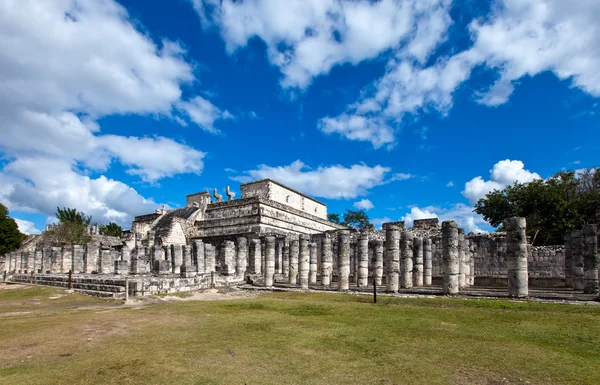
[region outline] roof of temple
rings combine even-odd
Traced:
[[[171,210],[164,214],[158,221],[154,229],[156,236],[165,236],[169,234],[173,220],[178,218],[183,219],[187,219],[201,208],[189,206],[185,207]]]

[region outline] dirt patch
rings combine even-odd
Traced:
[[[31,314],[31,312],[9,312],[5,313],[0,313],[0,317],[4,317],[17,316],[22,315]]]
[[[236,291],[223,293],[213,289],[200,292],[191,293],[191,295],[183,297],[177,296],[171,296],[153,297],[163,301],[205,301],[228,300],[234,300],[256,298],[257,294],[249,292],[243,291]]]
[[[21,289],[25,289],[31,287],[31,286],[20,284],[6,284],[2,283],[1,285],[0,283],[0,290],[8,290]]]

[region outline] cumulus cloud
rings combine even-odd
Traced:
[[[17,224],[20,232],[24,234],[40,234],[41,232],[40,230],[36,229],[34,223],[30,221],[20,219],[16,218],[13,218]]]
[[[462,195],[466,197],[474,205],[479,199],[484,197],[488,193],[496,189],[501,190],[507,186],[515,182],[526,183],[541,178],[539,174],[526,170],[523,161],[506,159],[496,163],[490,171],[490,180],[484,180],[482,176],[478,176],[466,183]]]
[[[0,151],[8,162],[0,171],[0,198],[11,206],[52,215],[57,206],[73,206],[99,216],[99,220],[116,220],[125,223],[127,218],[148,210],[155,203],[145,199],[124,183],[102,177],[94,179],[85,175],[92,171],[106,171],[115,160],[125,166],[129,173],[149,182],[180,173],[201,173],[204,153],[182,143],[163,137],[144,138],[102,134],[98,119],[104,116],[118,114],[133,114],[163,116],[187,124],[178,114],[177,106],[182,103],[182,86],[196,80],[183,48],[175,42],[164,40],[157,44],[145,32],[138,30],[139,22],[131,20],[125,9],[113,0],[65,0],[38,2],[9,0],[0,2],[0,90]],[[214,106],[211,117],[200,120],[184,114],[203,128],[213,127],[214,120],[228,117]],[[123,204],[111,196],[124,197]],[[197,101],[192,97],[188,103]]]
[[[457,203],[448,207],[443,207],[429,206],[421,208],[415,206],[400,219],[404,221],[408,227],[412,226],[415,220],[420,219],[437,218],[441,221],[453,220],[457,222],[459,227],[464,228],[467,233],[469,232],[480,233],[485,232],[484,227],[490,227],[481,215],[476,214],[473,212],[471,207],[461,203]]]
[[[407,227],[412,227],[415,220],[433,218],[438,218],[438,215],[429,211],[426,209],[421,209],[417,207],[412,207],[410,212],[401,217],[401,220],[404,221]]]
[[[455,185],[453,181],[449,181],[446,185],[446,187],[454,187],[454,185]]]
[[[352,205],[356,208],[359,209],[369,210],[374,208],[374,206],[372,202],[368,199],[363,199],[361,200],[356,202]]]
[[[350,199],[366,195],[369,189],[387,183],[385,176],[391,169],[378,165],[372,167],[362,164],[357,164],[347,167],[340,165],[335,165],[313,169],[309,167],[300,160],[296,160],[291,165],[274,167],[266,165],[260,165],[257,169],[246,171],[244,175],[233,177],[232,179],[243,183],[255,180],[270,178],[312,196],[335,199]]]
[[[177,109],[185,113],[192,121],[205,130],[212,133],[218,133],[219,131],[214,127],[214,123],[219,120],[232,119],[233,115],[227,111],[222,111],[206,99],[200,96],[196,96],[190,100],[177,103]]]

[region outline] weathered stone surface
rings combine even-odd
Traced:
[[[401,235],[400,243],[401,261],[401,271],[400,286],[403,288],[412,288],[413,274],[413,252],[411,246],[414,237],[412,233],[408,231],[403,231]]]
[[[373,243],[373,277],[376,285],[378,286],[382,284],[382,281],[384,269],[383,263],[384,255],[384,250],[383,241],[379,240],[375,240]]]
[[[188,264],[189,265],[184,264],[183,266],[182,264],[180,271],[180,275],[182,278],[186,278],[195,277],[197,274],[196,268],[194,265]]]
[[[110,250],[101,250],[100,266],[99,273],[102,274],[110,274],[114,272],[114,262],[113,255]]]
[[[327,233],[321,240],[322,244],[321,248],[322,252],[322,262],[321,281],[322,285],[328,287],[331,283],[333,262],[332,245],[332,240]]]
[[[443,268],[443,290],[444,294],[451,295],[457,294],[459,290],[458,279],[459,271],[458,248],[458,232],[457,223],[454,221],[444,221],[442,224],[442,246]]]
[[[506,219],[505,226],[507,233],[507,254],[508,276],[508,284],[509,296],[514,297],[528,297],[528,275],[527,252],[526,221],[523,217],[513,217]]]
[[[428,286],[432,284],[432,242],[430,238],[424,238],[423,241],[423,285]]]
[[[400,231],[398,227],[393,225],[388,224],[385,229],[386,233],[386,266],[387,270],[386,281],[386,289],[388,292],[397,293],[399,288],[400,258]]]
[[[286,279],[289,283],[290,263],[290,241],[288,237],[285,237],[282,252],[282,272],[284,279]]]
[[[573,288],[576,290],[584,290],[585,285],[584,282],[584,270],[583,247],[583,240],[582,231],[575,231],[572,235],[571,239],[572,245],[572,255],[573,263],[572,261],[573,273]]]
[[[205,250],[204,255],[205,253],[205,273],[209,274],[216,271],[216,247],[208,243],[205,243],[204,246]]]
[[[221,250],[222,256],[221,258],[222,264],[220,273],[224,275],[231,275],[235,274],[236,270],[236,247],[234,241],[225,241],[221,246]]]
[[[154,267],[153,269],[156,274],[161,275],[166,275],[171,274],[171,265],[170,261],[163,259],[159,259],[161,260],[155,260],[154,263]]]
[[[272,287],[274,282],[275,266],[275,255],[276,241],[275,237],[271,236],[267,236],[265,239],[265,261],[264,282],[264,286],[268,287]]]
[[[248,245],[246,237],[238,237],[237,239],[236,250],[237,254],[236,255],[236,274],[240,275],[244,275],[246,271],[247,260],[248,256]]]
[[[465,241],[464,229],[459,227],[458,232],[458,248],[459,270],[459,277],[458,275],[459,283],[459,288],[462,289],[467,286],[467,263],[465,249],[466,248]]]
[[[292,239],[290,245],[290,254],[289,277],[289,284],[298,284],[299,270],[298,272],[299,266],[299,239]]]
[[[192,243],[193,250],[192,251],[195,265],[198,273],[200,274],[204,274],[206,270],[205,261],[205,249],[204,244],[202,240],[195,239]]]
[[[599,292],[598,259],[598,241],[597,226],[593,224],[583,225],[583,245],[584,275],[584,280],[585,284],[584,289],[584,293],[588,293],[590,294]]]
[[[423,239],[420,237],[415,237],[413,240],[413,286],[418,287],[423,286],[423,275],[424,271],[423,266]]]
[[[172,273],[176,274],[180,274],[180,268],[183,262],[183,258],[182,245],[178,244],[171,245],[171,247]]]
[[[565,245],[565,285],[568,287],[573,287],[573,264],[572,243],[572,239],[570,234],[565,237],[564,241]]]
[[[250,260],[249,266],[250,274],[261,274],[261,265],[262,245],[260,239],[254,238],[252,240],[251,238]]]
[[[350,259],[350,234],[348,230],[339,230],[338,233],[338,268],[339,272],[338,283],[338,290],[342,291],[349,290]]]
[[[284,239],[282,238],[277,238],[276,240],[276,244],[275,265],[275,273],[278,274],[282,274],[283,268],[282,264],[283,262],[283,251]]]
[[[93,272],[98,270],[99,249],[97,245],[93,244],[86,245],[86,249],[84,261],[84,273],[89,274]],[[44,262],[45,270],[49,271],[50,269],[45,266],[50,266],[51,260],[45,261]],[[47,250],[45,248],[44,253],[47,253]]]
[[[302,289],[308,289],[309,281],[310,260],[309,241],[310,237],[302,233],[299,237],[299,284]]]
[[[368,234],[364,233],[359,236],[357,247],[358,271],[358,278],[357,283],[358,287],[366,287],[369,285],[368,278],[369,256],[369,239]]]
[[[121,275],[128,275],[130,271],[130,261],[117,260],[115,261],[114,262],[114,274]]]
[[[313,284],[317,283],[317,244],[314,242],[310,242],[308,246],[309,246],[309,261],[310,263],[309,268],[309,284]]]

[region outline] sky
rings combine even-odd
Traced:
[[[55,220],[56,207],[74,207],[91,215],[99,225],[113,220],[128,229],[134,216],[153,212],[163,205],[170,208],[185,206],[185,195],[216,187],[223,196],[227,184],[240,197],[239,184],[269,177],[326,203],[330,213],[342,213],[347,209],[365,209],[375,226],[385,222],[436,217],[455,220],[468,231],[491,231],[491,227],[473,211],[473,204],[488,192],[513,183],[548,177],[557,172],[598,166],[600,109],[600,2],[593,0],[363,0],[174,0],[168,1],[120,0],[5,0],[0,3],[0,202],[6,205],[24,233],[36,233]]]

